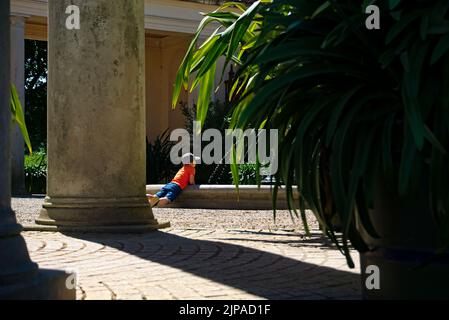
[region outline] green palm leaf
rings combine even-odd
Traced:
[[[30,154],[32,153],[32,147],[25,121],[25,118],[22,106],[19,98],[17,92],[15,85],[11,83],[11,91],[10,104],[12,116],[13,121],[17,124],[23,136],[26,145],[28,149]]]
[[[356,226],[356,220],[371,237],[376,238],[378,234],[370,220],[369,213],[373,206],[376,179],[380,175],[387,175],[401,195],[416,186],[415,171],[419,171],[430,180],[429,206],[441,225],[441,242],[449,245],[449,161],[448,157],[449,143],[449,75],[449,22],[447,18],[449,7],[447,0],[424,1],[416,0],[402,1],[398,0],[380,1],[366,0],[362,2],[311,0],[256,1],[250,8],[238,3],[228,3],[204,18],[180,67],[176,81],[173,102],[175,107],[182,86],[200,89],[198,114],[200,120],[204,119],[214,86],[216,61],[224,57],[226,65],[234,62],[237,72],[230,86],[231,121],[230,128],[246,129],[260,127],[279,129],[279,169],[273,189],[273,208],[275,217],[276,198],[283,182],[292,216],[300,216],[307,230],[306,207],[313,211],[324,232],[346,256],[349,265],[354,266],[348,250],[351,244],[360,251],[369,250]],[[382,28],[375,32],[366,30],[364,9],[371,4],[379,5],[383,13]],[[216,30],[203,45],[197,48],[198,36],[211,21],[219,24]],[[239,179],[234,148],[231,169],[237,189]],[[333,220],[337,215],[343,223],[342,237],[338,237]],[[296,204],[293,196],[293,188],[296,184],[300,192],[300,200]],[[236,7],[238,12],[230,11],[229,7]]]

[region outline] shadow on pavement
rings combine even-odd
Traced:
[[[104,234],[82,233],[64,233],[68,236],[105,245],[149,261],[181,270],[205,279],[238,289],[259,297],[269,299],[360,299],[360,275],[315,264],[299,261],[305,258],[300,254],[304,251],[298,250],[298,260],[281,255],[240,245],[201,239],[195,239],[167,232],[156,231],[144,234]],[[317,238],[309,241],[323,241]]]

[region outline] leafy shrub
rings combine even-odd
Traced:
[[[254,164],[240,164],[239,166],[238,164],[239,176],[239,184],[244,185],[254,185],[258,183],[257,178],[257,173],[258,169],[256,165]]]
[[[35,152],[30,155],[25,155],[24,163],[25,177],[25,182],[26,188],[29,193],[37,193],[42,194],[46,192],[47,165],[47,157],[45,149],[41,148],[39,151]]]
[[[169,131],[167,128],[163,133],[157,136],[155,140],[151,143],[147,142],[147,155],[146,166],[147,170],[146,177],[147,183],[151,184],[160,183],[164,183],[169,182],[177,170],[176,166],[171,163],[170,158],[170,150],[174,144],[169,138]]]

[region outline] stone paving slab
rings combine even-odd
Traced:
[[[42,267],[72,270],[78,273],[77,299],[283,299],[360,299],[360,269],[348,269],[344,257],[318,232],[314,232],[311,237],[306,238],[297,233],[279,230],[274,231],[264,230],[167,229],[143,234],[112,234],[29,232],[23,233],[33,260]],[[358,256],[354,251],[353,257],[358,267]]]

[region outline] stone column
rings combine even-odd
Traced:
[[[69,290],[65,285],[67,274],[63,272],[45,270],[39,270],[36,264],[32,262],[29,256],[24,239],[20,235],[21,227],[16,221],[15,215],[11,208],[11,179],[10,146],[11,113],[10,108],[10,24],[9,19],[10,5],[9,0],[1,0],[0,5],[0,299],[38,299],[75,298],[75,290]]]
[[[49,0],[49,48],[48,103],[48,167],[47,196],[40,215],[35,223],[53,226],[59,230],[76,230],[122,232],[151,230],[165,226],[155,220],[145,194],[146,165],[145,160],[145,145],[144,42],[144,0],[89,0]],[[66,8],[70,5],[78,6],[80,13],[80,29],[66,29]]]
[[[24,70],[25,50],[25,17],[14,15],[10,17],[11,25],[11,82],[15,84],[23,108],[25,108]],[[24,144],[22,134],[17,124],[14,124],[11,133],[11,161],[12,165],[11,169],[12,177],[12,194],[17,195],[22,195],[26,194],[24,168]]]

